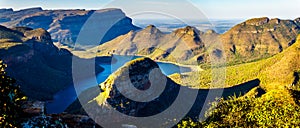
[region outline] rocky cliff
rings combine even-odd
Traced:
[[[7,66],[7,74],[12,77],[16,79],[18,84],[21,86],[21,90],[31,99],[46,100],[52,99],[53,94],[66,87],[72,84],[72,73],[71,75],[72,57],[73,55],[68,51],[64,49],[59,49],[53,45],[50,34],[46,30],[42,29],[34,29],[23,27],[18,27],[10,29],[0,25],[0,58]],[[104,69],[100,67],[96,67],[98,73]]]
[[[206,32],[202,32],[193,27],[190,26],[176,30],[169,34],[163,33],[154,26],[151,25],[140,31],[132,31],[125,35],[121,36],[98,47],[99,55],[114,54],[127,55],[134,54],[147,56],[155,60],[161,60],[193,64],[209,62],[212,55],[217,57],[226,56],[228,62],[245,62],[263,58],[269,57],[278,53],[290,46],[295,42],[297,36],[300,31],[299,24],[299,19],[292,20],[270,19],[266,17],[258,18],[250,19],[233,27],[227,32],[223,34],[219,34],[210,29]],[[216,42],[221,42],[222,47],[216,48],[212,48]],[[212,50],[212,54],[208,54],[211,52]]]
[[[275,18],[276,19],[270,19],[266,17],[261,18],[256,18],[248,20],[235,26],[227,32],[220,36],[224,45],[227,56],[229,56],[229,59],[233,59],[245,61],[253,59],[258,59],[271,56],[283,51],[285,49],[295,43],[296,38],[300,31],[299,22],[291,20],[283,20]]]
[[[133,25],[131,19],[125,16],[125,14],[119,9],[113,9],[91,10],[79,10],[81,9],[73,10],[44,10],[41,8],[30,8],[25,10],[14,11],[11,9],[4,9],[0,10],[0,24],[4,25],[8,27],[17,27],[22,26],[29,27],[34,29],[38,28],[42,28],[50,32],[51,35],[54,42],[59,42],[65,44],[71,45],[75,43],[78,35],[84,24],[88,19],[91,16],[95,13],[101,13],[101,16],[96,17],[98,24],[104,23],[109,21],[114,22],[116,21],[111,21],[113,18],[118,17],[122,18],[121,20],[116,22],[105,35],[102,40],[99,41],[99,43],[103,43],[111,40],[119,36],[127,33],[132,30],[136,30],[140,28]]]

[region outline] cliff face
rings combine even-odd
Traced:
[[[72,84],[72,73],[71,75],[72,57],[73,55],[68,51],[64,49],[59,49],[55,47],[51,39],[50,34],[46,30],[42,29],[34,29],[23,27],[18,27],[10,29],[0,25],[0,58],[7,66],[7,72],[9,76],[16,79],[18,84],[21,86],[21,90],[25,93],[25,95],[32,99],[43,100],[48,100],[52,98],[53,94],[66,87]],[[98,66],[97,70],[102,70],[102,68]]]
[[[40,8],[31,8],[27,9],[18,11],[14,11],[11,9],[4,9],[0,10],[0,24],[4,25],[8,27],[24,26],[36,29],[37,28],[42,28],[50,32],[51,35],[54,42],[59,42],[63,44],[66,44],[70,45],[74,44],[81,29],[83,25],[93,13],[102,13],[101,17],[96,17],[99,24],[104,23],[110,21],[114,17],[118,17],[123,18],[110,28],[110,29],[105,35],[103,39],[98,43],[103,43],[115,38],[116,37],[127,33],[131,30],[135,30],[140,29],[133,25],[131,19],[125,16],[125,14],[119,9],[114,9],[92,10],[43,10]]]
[[[225,47],[226,52],[230,59],[239,59],[243,60],[250,59],[258,59],[264,57],[268,57],[283,51],[285,49],[295,43],[296,38],[300,31],[299,24],[296,19],[295,21],[291,20],[271,19],[265,17],[261,18],[257,18],[248,20],[235,26],[227,32],[221,36],[222,41]]]

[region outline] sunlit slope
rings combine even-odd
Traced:
[[[254,79],[259,79],[263,88],[268,90],[273,89],[277,89],[294,84],[298,84],[298,73],[300,69],[300,62],[299,64],[300,56],[300,36],[298,36],[297,41],[293,45],[282,52],[270,58],[250,63],[243,64],[232,66],[226,67],[226,87],[237,85]],[[198,88],[206,88],[211,87],[211,79],[212,75],[211,72],[211,68],[202,72],[193,72],[187,73],[183,75],[175,74],[171,76],[173,79],[177,79],[176,81],[182,84],[192,86]]]

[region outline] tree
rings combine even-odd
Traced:
[[[18,121],[21,114],[22,113],[21,104],[22,101],[26,100],[26,98],[20,91],[20,87],[16,85],[16,81],[8,76],[6,75],[5,71],[6,65],[2,63],[1,59],[0,61],[0,99],[1,97],[0,104],[0,127],[20,127],[20,122]]]

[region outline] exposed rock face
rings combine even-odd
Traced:
[[[258,18],[247,20],[247,21],[237,25],[221,36],[222,41],[225,47],[225,52],[228,57],[228,60],[242,60],[247,61],[271,56],[278,53],[282,51],[294,43],[296,38],[300,31],[300,29],[296,22],[290,20],[270,19],[265,17],[263,18]]]
[[[52,99],[53,94],[66,87],[72,84],[72,76],[71,72],[72,62],[72,54],[68,51],[64,49],[59,49],[53,45],[50,35],[46,30],[42,29],[33,29],[29,28],[21,27],[10,29],[0,25],[0,31],[1,35],[0,42],[0,59],[8,66],[7,71],[8,75],[16,79],[18,84],[21,86],[21,90],[25,93],[25,95],[32,99],[43,100],[47,100]],[[99,72],[104,69],[100,67],[96,67],[96,70]]]
[[[191,38],[193,42],[194,41],[196,44],[200,44],[201,42],[201,38],[200,40],[199,33],[200,33],[198,29],[197,31],[197,29],[190,26],[187,26],[187,27],[180,29],[174,31],[173,34],[179,37],[181,37],[185,40],[184,41],[188,43],[188,42],[192,42],[190,40]]]
[[[248,20],[245,22],[246,25],[259,26],[263,25],[269,22],[269,18],[265,17],[261,17],[263,18],[256,18]]]
[[[58,42],[71,45],[75,42],[80,31],[83,25],[87,20],[91,16],[95,13],[103,13],[102,17],[98,17],[99,24],[104,23],[111,20],[112,17],[124,17],[113,26],[111,28],[106,34],[104,38],[98,43],[103,43],[115,38],[119,36],[127,33],[132,30],[136,30],[140,28],[133,25],[131,19],[125,16],[125,14],[119,9],[114,9],[92,10],[43,10],[40,8],[29,8],[31,9],[26,9],[18,11],[12,11],[11,9],[5,10],[0,11],[0,24],[2,24],[9,27],[24,26],[36,29],[37,28],[42,28],[49,31],[54,41],[54,42]]]

